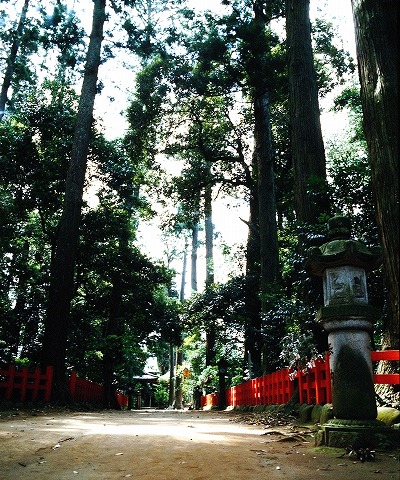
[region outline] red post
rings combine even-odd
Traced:
[[[34,372],[34,374],[32,374],[33,378],[33,385],[32,383],[30,387],[32,390],[32,401],[35,401],[37,398],[40,385],[40,381],[41,373],[39,368],[36,368]]]
[[[24,402],[26,397],[26,392],[28,380],[28,366],[27,368],[26,366],[22,368],[21,380],[20,389],[20,398],[22,402]]]
[[[77,375],[76,371],[71,371],[70,379],[69,384],[70,392],[73,400],[75,401],[78,400],[74,397],[76,397],[76,389],[77,379]]]
[[[45,400],[46,402],[50,401],[51,397],[52,388],[53,374],[53,368],[52,366],[48,366],[46,367],[46,371],[45,396]]]
[[[5,398],[8,400],[10,400],[12,395],[12,392],[14,387],[15,367],[11,365],[10,365],[6,374],[8,377],[7,385],[5,394]]]

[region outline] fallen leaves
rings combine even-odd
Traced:
[[[265,435],[272,436],[277,435],[281,437],[273,441],[282,442],[288,442],[293,441],[305,443],[310,443],[307,438],[310,436],[310,432],[306,431],[292,432],[287,433],[287,432],[276,430],[268,430],[261,435]]]

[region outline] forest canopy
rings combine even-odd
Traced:
[[[307,250],[327,242],[327,221],[337,214],[351,218],[352,236],[369,248],[381,246],[384,266],[368,275],[369,302],[383,311],[374,331],[374,349],[398,348],[398,273],[387,258],[398,264],[398,196],[396,156],[397,140],[389,135],[391,152],[382,159],[373,145],[395,125],[397,111],[387,117],[382,131],[372,125],[373,111],[368,82],[360,73],[360,59],[346,48],[336,23],[323,8],[310,16],[309,1],[222,0],[214,11],[198,8],[186,0],[128,0],[58,1],[0,0],[0,250],[0,363],[55,367],[54,400],[69,401],[65,380],[70,371],[106,386],[104,406],[113,406],[113,390],[130,386],[133,377],[144,373],[149,358],[157,359],[158,375],[170,374],[169,395],[158,386],[158,398],[178,408],[190,400],[195,387],[207,392],[217,389],[217,364],[227,360],[227,386],[285,367],[299,368],[328,350],[327,336],[314,318],[323,301],[321,281],[304,268]],[[394,201],[378,186],[386,167],[392,174]],[[371,38],[370,49],[376,48],[397,66],[397,52]],[[397,84],[388,66],[387,94],[397,95]],[[369,10],[361,1],[353,2],[354,17]]]

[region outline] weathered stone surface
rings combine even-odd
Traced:
[[[311,412],[311,419],[312,423],[317,424],[315,423],[320,423],[320,419],[322,410],[322,405],[318,404],[315,404]]]
[[[343,448],[351,447],[353,449],[367,448],[378,449],[391,449],[398,446],[399,436],[399,432],[386,426],[382,422],[376,421],[368,421],[342,420],[334,419],[321,426],[315,437],[315,446],[325,445],[330,447]]]
[[[355,349],[344,345],[336,355],[337,361],[335,366],[333,384],[333,396],[334,414],[336,418],[353,420],[372,420],[376,419],[377,413],[373,381],[371,377],[370,365],[366,363],[364,356]]]
[[[334,418],[333,409],[333,405],[330,403],[323,405],[322,408],[320,418],[320,423],[323,424]]]
[[[304,423],[309,422],[311,419],[311,413],[314,407],[314,405],[310,404],[303,404],[300,406],[299,413],[299,420]]]
[[[377,420],[382,421],[385,425],[390,426],[400,423],[400,410],[394,408],[388,407],[378,407],[378,409]]]

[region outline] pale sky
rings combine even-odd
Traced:
[[[125,109],[128,103],[127,92],[133,88],[135,79],[135,72],[127,70],[115,60],[111,60],[100,67],[100,75],[107,86],[112,80],[115,85],[109,95],[114,97],[116,101],[110,102],[106,92],[96,98],[96,114],[103,117],[108,138],[122,137],[127,124],[119,113]],[[340,34],[343,38],[343,46],[355,57],[354,33],[350,0],[310,0],[310,15],[312,20],[319,14],[318,10],[321,9],[328,12],[327,18],[338,27]],[[247,227],[239,218],[248,219],[248,210],[247,205],[241,205],[235,209],[229,208],[223,202],[219,202],[213,217],[216,232],[220,232],[220,241],[231,245],[238,242],[245,243],[247,236]],[[151,257],[162,257],[163,246],[158,235],[158,231],[155,226],[147,225],[146,228],[142,228],[141,239],[144,249]],[[90,30],[92,11],[92,2],[69,0],[71,8],[82,9],[82,4],[86,14],[82,20],[85,27]],[[191,0],[193,7],[223,12],[226,7],[222,6],[219,0]],[[332,127],[341,128],[341,121],[332,121],[332,114],[328,112],[329,104],[321,118],[324,134],[332,135]],[[215,265],[216,281],[224,281],[226,276],[225,266],[217,248],[215,248]],[[198,267],[199,277],[199,286],[203,283],[205,266],[199,250],[199,263]],[[19,13],[22,7],[23,0],[16,3],[16,13]],[[115,78],[120,79],[119,84],[115,84]],[[176,269],[180,272],[181,266],[177,264]],[[190,272],[188,272],[188,283],[190,278]]]

